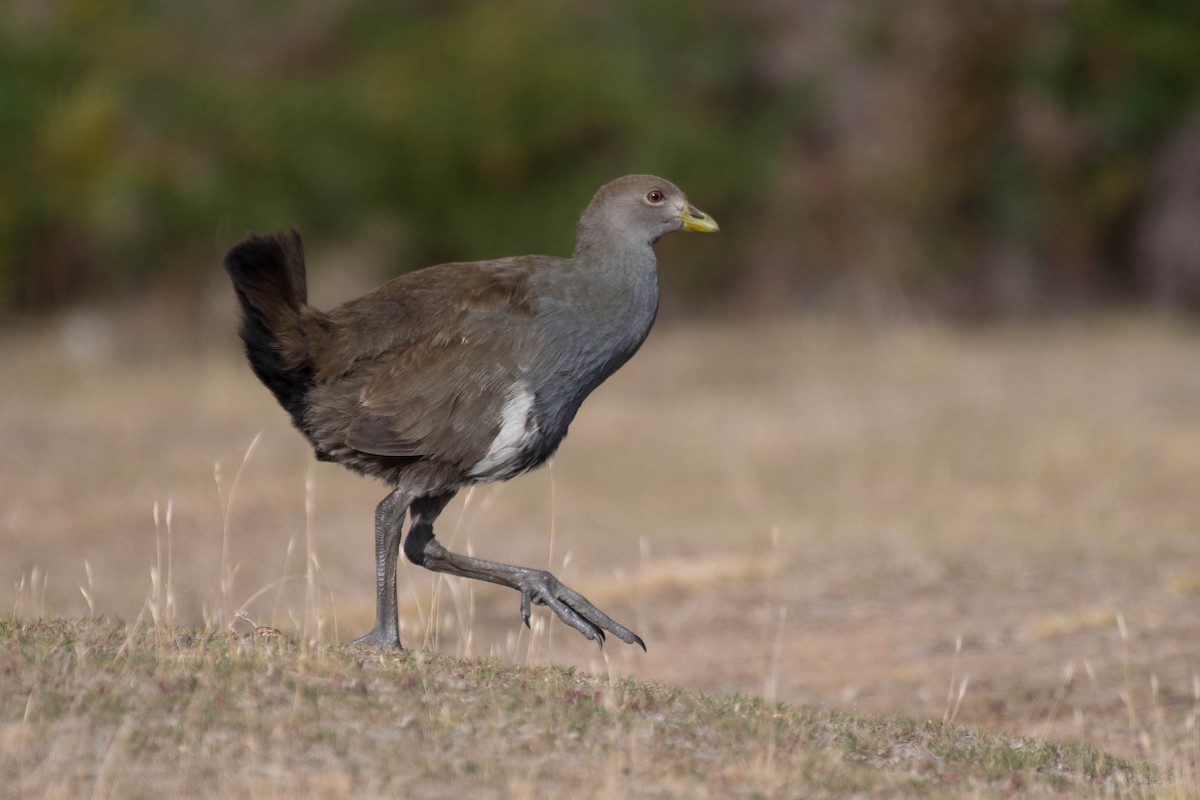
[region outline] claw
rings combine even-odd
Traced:
[[[517,590],[521,594],[520,611],[522,621],[531,628],[531,607],[535,604],[548,606],[565,623],[603,648],[606,641],[606,632],[614,634],[624,642],[646,648],[641,638],[614,620],[577,592],[564,585],[548,571],[477,559],[448,552],[435,540],[431,539],[425,544],[423,565],[434,571],[501,584]]]
[[[601,611],[579,593],[564,585],[546,571],[533,571],[518,585],[522,596],[521,607],[522,618],[529,626],[529,610],[532,603],[548,606],[564,622],[598,645],[602,650],[606,641],[606,630],[627,643],[639,645],[645,652],[646,648],[642,639]]]

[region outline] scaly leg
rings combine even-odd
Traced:
[[[413,523],[404,542],[404,554],[414,563],[436,572],[495,583],[513,588],[521,593],[521,616],[529,626],[531,603],[547,605],[563,621],[603,647],[606,630],[629,644],[636,644],[646,649],[642,639],[597,608],[583,596],[563,584],[547,571],[473,558],[448,551],[434,538],[433,522],[454,494],[419,499],[412,503]]]
[[[375,541],[377,580],[377,605],[375,625],[371,632],[353,641],[354,645],[401,648],[398,623],[396,588],[397,559],[401,540],[402,528],[407,510],[413,501],[412,496],[400,489],[396,489],[377,505],[375,516]]]

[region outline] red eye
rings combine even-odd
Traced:
[[[660,203],[664,200],[664,196],[662,192],[658,190],[652,190],[646,195],[646,199],[652,204],[656,204]]]

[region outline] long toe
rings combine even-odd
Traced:
[[[602,648],[605,638],[604,632],[573,608],[565,603],[538,582],[537,586],[527,585],[521,589],[522,598],[521,611],[524,622],[528,628],[530,619],[529,615],[531,603],[548,606],[564,622],[578,631],[587,638],[597,642]]]
[[[550,573],[543,571],[535,571],[530,574],[520,588],[522,595],[522,615],[527,616],[530,601],[546,605],[564,622],[603,647],[606,631],[613,634],[626,643],[636,644],[645,650],[645,644],[641,638],[624,626],[618,623],[577,592],[564,585]]]
[[[646,648],[642,639],[636,634],[610,617],[580,594],[569,588],[560,584],[560,598],[575,611],[586,618],[590,623],[600,629],[609,631],[623,641],[629,644],[638,644],[645,652]]]

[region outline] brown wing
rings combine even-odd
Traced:
[[[486,262],[444,264],[403,275],[327,313],[328,329],[319,331],[320,340],[310,342],[320,381],[333,381],[426,342],[451,342],[480,331],[490,325],[495,329],[531,321],[534,314],[529,283],[531,272],[563,260],[530,256]]]
[[[436,278],[458,280],[443,286],[427,283],[406,294],[405,306],[420,294],[424,331],[411,331],[383,353],[358,366],[371,372],[359,395],[359,412],[346,428],[345,443],[358,451],[381,456],[422,457],[469,466],[483,457],[499,431],[502,411],[514,385],[535,357],[537,345],[537,324],[527,299],[525,269],[475,270],[457,273],[450,269]]]
[[[380,456],[425,457],[468,466],[483,457],[499,431],[503,406],[531,354],[532,337],[511,329],[481,342],[466,336],[451,342],[428,340],[406,348],[385,361],[361,392],[360,412],[346,430],[346,443],[356,450]]]

